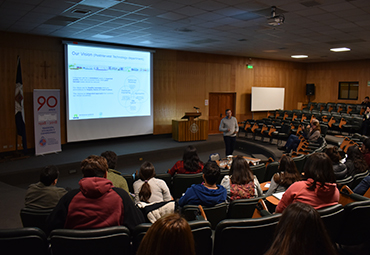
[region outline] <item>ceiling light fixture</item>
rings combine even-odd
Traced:
[[[290,57],[295,58],[308,58],[308,56],[306,55],[293,55]]]
[[[330,49],[330,51],[337,52],[343,52],[352,50],[346,47],[342,47],[340,48],[334,48]]]

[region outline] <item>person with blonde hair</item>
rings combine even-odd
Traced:
[[[298,202],[288,206],[285,211],[284,211],[275,231],[275,238],[269,250],[264,255],[294,255],[298,254],[303,255],[333,255],[337,254],[319,214],[311,205]]]
[[[181,255],[195,255],[195,248],[193,235],[190,227],[187,221],[178,214],[174,213],[175,214],[169,214],[159,219],[151,226],[141,242],[136,255],[174,255],[172,254]]]
[[[316,118],[312,119],[310,123],[303,131],[303,136],[309,141],[315,141],[319,138],[321,134],[321,130],[319,121]],[[278,147],[281,150],[286,150],[284,151],[290,154],[291,150],[296,150],[300,142],[300,138],[296,135],[291,134],[288,138],[287,142],[284,146]]]

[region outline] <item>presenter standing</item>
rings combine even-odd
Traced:
[[[237,120],[236,118],[232,116],[232,113],[230,109],[226,109],[225,114],[226,112],[226,117],[221,120],[219,128],[219,131],[223,132],[223,134],[226,150],[226,156],[231,155],[232,155],[233,152],[235,147],[236,139],[236,135],[239,129]]]

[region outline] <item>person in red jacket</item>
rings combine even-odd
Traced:
[[[202,161],[200,161],[197,151],[195,147],[190,145],[185,150],[183,156],[183,160],[179,161],[177,161],[175,165],[167,172],[173,176],[175,173],[180,174],[190,174],[201,173],[203,169],[204,166]]]
[[[317,209],[333,205],[338,204],[340,194],[336,184],[336,180],[331,160],[325,153],[314,153],[308,157],[307,161],[304,168],[304,177],[306,180],[294,182],[286,191],[279,202],[276,208],[276,213],[282,213],[288,205],[298,202],[308,204]]]
[[[90,229],[124,225],[132,231],[136,225],[145,222],[143,215],[140,210],[136,207],[126,191],[120,188],[113,187],[112,181],[106,179],[108,168],[107,160],[100,156],[92,155],[81,162],[81,170],[84,177],[79,181],[80,189],[70,191],[59,200],[59,202],[47,220],[49,231],[57,228],[78,229]]]

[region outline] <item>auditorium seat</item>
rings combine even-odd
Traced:
[[[305,163],[307,158],[307,156],[302,154],[302,155],[297,156],[292,158],[296,166],[299,173],[302,173],[304,168]]]
[[[174,199],[181,198],[182,194],[186,192],[187,188],[188,188],[193,184],[199,184],[203,182],[203,180],[202,173],[198,173],[196,174],[175,174],[173,177],[173,183],[171,193],[174,198]]]
[[[266,168],[264,163],[262,164],[258,164],[250,167],[250,168],[255,176],[256,176],[259,182],[261,183],[263,182],[266,171]]]
[[[211,207],[203,207],[203,209],[206,215],[208,221],[210,222],[212,229],[215,229],[218,223],[223,220],[227,218],[227,204],[228,203],[224,202]],[[199,210],[198,205],[185,205],[182,209],[181,213],[182,213],[185,219],[189,221],[195,220],[198,214],[199,214]]]
[[[266,216],[260,218],[242,219],[227,219],[220,222],[216,227],[214,241],[214,255],[237,254],[246,254],[261,255],[265,253],[272,243],[276,225],[278,224],[281,214],[277,213],[272,215]]]
[[[114,227],[109,227],[97,229],[82,230],[68,229],[57,229],[52,231],[50,235],[51,251],[53,255],[79,255],[83,254],[96,255],[118,255],[131,254],[130,233],[128,229],[124,226],[112,226]]]
[[[203,220],[195,220],[193,221],[188,221],[194,238],[195,246],[195,250],[196,254],[207,255],[212,255],[212,231],[211,226],[209,221]],[[137,249],[138,249],[143,238],[146,233],[152,224],[148,223],[144,223],[138,225],[133,232],[133,237],[132,241],[133,245],[133,254],[136,254]]]
[[[45,234],[41,229],[28,227],[26,228],[8,229],[4,229],[0,230],[0,247],[2,255],[16,255],[20,254],[31,255],[48,255],[48,245],[47,238]]]
[[[368,170],[362,173],[355,174],[353,177],[353,182],[348,186],[353,189],[363,180],[363,179],[369,175],[369,171]]]
[[[133,186],[134,180],[135,182],[133,175],[131,174],[122,174],[122,178],[123,176],[126,180],[129,188],[129,192],[132,193],[134,193]]]
[[[227,214],[227,218],[230,219],[252,218],[254,212],[256,208],[256,206],[258,202],[262,197],[258,197],[256,198],[244,199],[240,199],[234,200],[230,202]]]
[[[50,214],[53,210],[54,209],[40,209],[22,208],[20,212],[21,222],[22,220],[23,227],[37,227],[44,231],[46,234],[46,219]]]
[[[370,199],[366,199],[368,200],[353,202],[348,204],[344,206],[345,215],[341,225],[341,230],[339,235],[337,239],[337,243],[341,245],[359,245],[369,241],[370,235],[369,228],[370,230]]]
[[[341,229],[341,225],[344,217],[344,209],[342,205],[341,204],[337,204],[337,205],[330,206],[323,208],[317,210],[319,213],[329,235],[332,241],[335,242],[339,234]]]
[[[269,164],[268,165],[266,168],[265,176],[264,177],[261,181],[262,182],[270,181],[274,174],[278,172],[279,171],[278,167],[279,169],[279,162],[273,162]]]
[[[171,189],[172,176],[168,173],[164,173],[160,174],[156,174],[155,178],[161,179],[162,180],[166,182],[168,188]]]

